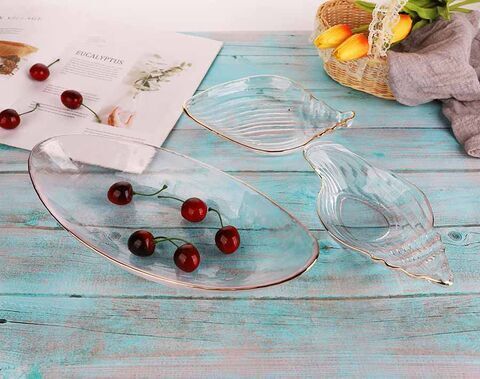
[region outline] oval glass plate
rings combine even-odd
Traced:
[[[440,236],[433,228],[434,219],[431,207],[424,193],[412,184],[390,172],[372,166],[362,158],[340,145],[327,142],[317,142],[305,147],[304,156],[321,178],[322,183],[317,200],[317,210],[321,221],[329,233],[338,241],[349,248],[365,253],[375,260],[380,261],[392,268],[399,269],[411,276],[446,285],[452,284],[453,278]]]
[[[51,138],[39,144],[32,150],[29,160],[29,173],[38,196],[49,211],[62,226],[90,248],[126,270],[150,280],[168,284],[208,290],[240,290],[264,287],[284,282],[296,277],[311,267],[318,257],[318,242],[300,222],[268,198],[251,187],[219,170],[174,152],[142,144],[89,135],[71,135]],[[130,204],[123,206],[111,204],[105,195],[113,183],[124,180],[129,181],[137,192],[152,193],[166,184],[169,188],[163,193],[185,199],[193,196],[203,198],[208,205],[221,211],[225,224],[235,225],[239,229],[242,245],[234,254],[226,255],[216,249],[214,238],[219,226],[218,216],[210,211],[202,223],[190,223],[181,217],[179,203],[170,199],[135,196]],[[139,229],[146,229],[157,235],[183,238],[195,244],[201,253],[201,265],[192,273],[186,273],[177,269],[173,261],[174,246],[168,243],[160,243],[152,256],[142,258],[131,254],[126,245],[131,232]]]
[[[316,98],[297,83],[287,78],[273,75],[260,75],[243,78],[215,86],[200,93],[187,100],[184,106],[185,113],[202,126],[227,139],[243,146],[260,152],[281,154],[303,147],[312,140],[332,131],[337,127],[350,125],[355,115],[353,111],[341,112],[330,107],[322,101]]]

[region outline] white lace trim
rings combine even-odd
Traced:
[[[388,3],[378,3],[372,13],[372,21],[369,27],[369,55],[375,58],[383,57],[387,56],[387,52],[391,45],[392,34],[392,30],[399,20],[399,13],[408,0],[388,0]]]

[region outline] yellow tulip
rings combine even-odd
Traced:
[[[344,61],[348,61],[357,59],[367,55],[369,48],[368,39],[365,34],[355,34],[347,39],[334,50],[333,55],[339,60]]]
[[[316,37],[314,41],[315,46],[320,49],[335,48],[352,35],[352,32],[349,26],[345,24],[340,24],[329,28]]]
[[[412,20],[410,16],[406,14],[399,14],[400,17],[398,22],[392,30],[393,37],[392,38],[391,43],[395,43],[400,41],[407,37],[411,30],[412,26]]]

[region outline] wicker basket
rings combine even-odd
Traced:
[[[388,64],[386,58],[375,58],[367,56],[350,62],[343,62],[338,60],[333,56],[329,56],[327,60],[321,52],[324,63],[325,70],[330,77],[341,84],[373,95],[381,98],[394,100],[395,98],[390,89],[388,83]],[[372,19],[371,14],[355,6],[352,0],[329,0],[320,6],[316,15],[317,29],[321,31],[338,24],[346,24],[353,28],[370,23]]]

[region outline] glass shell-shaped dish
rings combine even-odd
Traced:
[[[319,141],[308,146],[304,151],[304,156],[321,178],[322,183],[317,200],[317,210],[321,221],[332,237],[349,248],[362,252],[392,268],[399,269],[411,276],[426,279],[440,284],[449,285],[454,281],[445,252],[445,248],[438,233],[433,230],[433,213],[427,198],[417,187],[392,173],[375,167],[341,145]]]
[[[287,212],[255,189],[215,168],[174,152],[142,144],[90,135],[71,135],[51,138],[39,144],[32,150],[29,160],[29,172],[36,191],[44,205],[62,226],[87,246],[122,268],[147,279],[172,285],[211,290],[240,290],[264,287],[284,282],[296,277],[311,267],[318,257],[318,242],[303,225]],[[181,198],[198,197],[206,201],[207,205],[221,211],[225,225],[235,225],[239,230],[242,245],[234,254],[225,255],[215,247],[214,238],[219,226],[219,218],[213,211],[200,223],[190,223],[181,217],[179,202],[169,199],[135,196],[130,204],[122,206],[111,204],[106,197],[109,186],[118,181],[129,181],[136,191],[151,194],[166,184],[169,188],[163,193]],[[182,238],[196,245],[201,254],[201,264],[192,274],[178,270],[173,261],[174,246],[168,243],[159,244],[151,257],[140,257],[130,254],[127,245],[128,237],[137,229],[146,229],[157,235]]]
[[[243,78],[218,85],[197,94],[185,102],[184,107],[186,114],[198,123],[213,132],[227,139],[243,146],[260,152],[281,154],[300,148],[314,139],[334,130],[336,127],[350,126],[355,112],[341,112],[332,108],[322,101],[316,98],[297,83],[287,78],[273,75],[260,75]]]

